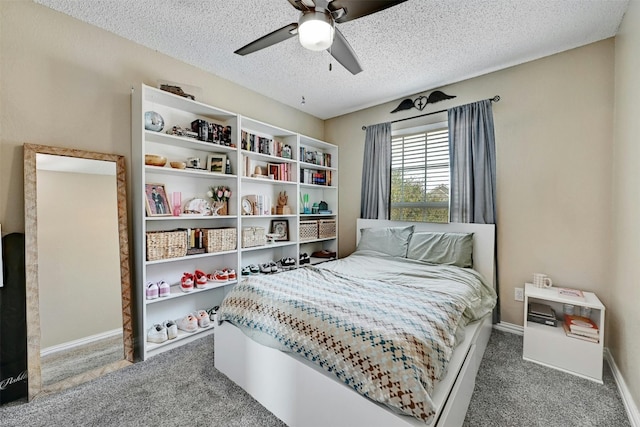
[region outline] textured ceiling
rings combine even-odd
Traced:
[[[327,51],[315,52],[304,49],[295,37],[244,57],[233,54],[235,50],[268,33],[298,20],[300,14],[285,0],[33,0],[39,3],[195,66],[322,119],[326,119],[529,61],[614,36],[627,8],[627,0],[411,0],[378,13],[337,25],[358,55],[364,71],[354,76],[333,60],[333,70],[329,71],[330,56]],[[304,95],[306,104],[300,104]]]

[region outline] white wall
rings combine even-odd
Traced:
[[[638,75],[640,68],[640,2],[631,1],[615,43],[616,66],[615,83],[615,142],[613,156],[613,181],[612,185],[613,199],[613,236],[614,242],[612,262],[611,305],[608,313],[609,333],[606,344],[610,349],[617,364],[622,373],[635,401],[636,407],[640,407],[640,312],[640,279],[637,271],[640,259],[640,137],[640,107],[638,103],[640,96],[640,81]]]
[[[558,285],[585,289],[596,292],[606,305],[610,300],[611,224],[611,177],[614,63],[614,41],[611,39],[438,89],[457,98],[430,106],[424,112],[440,110],[452,106],[500,95],[503,100],[493,105],[496,136],[497,164],[497,202],[500,296],[503,321],[522,325],[523,303],[514,301],[514,289],[531,280],[534,272],[548,273]],[[348,255],[355,247],[355,219],[359,216],[362,159],[365,132],[360,129],[364,125],[418,115],[417,109],[389,114],[399,104],[398,100],[326,121],[326,140],[340,145],[341,164],[353,165],[340,171],[340,256]],[[445,113],[402,123],[403,127],[446,120]]]
[[[189,65],[27,0],[15,1],[0,1],[0,176],[0,221],[4,233],[24,232],[22,146],[25,142],[74,148],[123,155],[130,160],[131,148],[131,88],[144,83],[155,87],[158,80],[170,80],[202,88],[202,94],[197,100],[265,122],[319,139],[324,137],[323,121]]]

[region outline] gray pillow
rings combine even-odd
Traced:
[[[451,265],[468,268],[473,267],[472,253],[473,247],[473,233],[449,233],[427,232],[417,232],[412,234],[407,253],[407,258],[439,264]]]
[[[411,226],[395,227],[371,228],[361,229],[361,237],[356,251],[371,250],[384,253],[391,256],[402,257],[406,257],[409,242],[413,233],[414,227],[412,224]]]

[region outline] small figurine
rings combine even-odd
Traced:
[[[277,201],[278,205],[276,207],[276,214],[281,215],[287,215],[291,213],[290,207],[286,204],[288,204],[288,197],[286,193],[286,191],[282,192],[279,192],[278,200]]]

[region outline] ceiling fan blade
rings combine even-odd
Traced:
[[[240,55],[246,55],[276,44],[295,36],[297,33],[298,23],[291,23],[260,38],[240,48],[233,53]]]
[[[335,34],[333,43],[329,50],[329,51],[334,58],[350,72],[355,75],[362,71],[362,68],[354,51],[337,27],[335,29]]]
[[[301,0],[288,0],[291,5],[298,10],[303,12],[306,11],[310,10],[310,7]],[[314,3],[312,2],[308,2],[312,4]],[[315,3],[314,6],[310,6],[315,7]]]
[[[407,0],[334,0],[328,4],[328,9],[332,12],[345,8],[347,13],[335,19],[335,22],[342,23],[349,21],[371,14],[375,13],[404,2]]]

